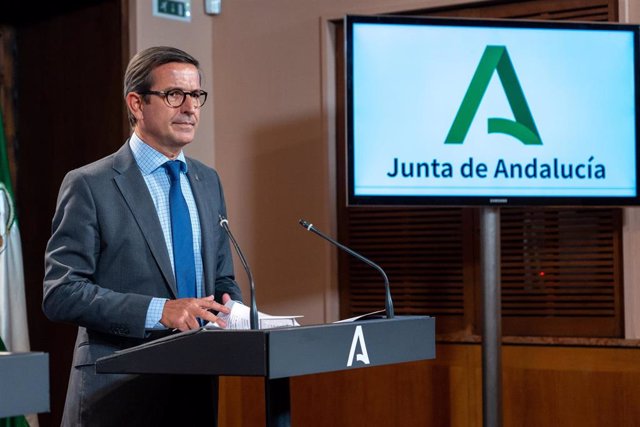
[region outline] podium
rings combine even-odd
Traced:
[[[435,319],[427,316],[398,316],[393,318],[264,330],[209,330],[203,329],[176,334],[118,352],[96,360],[96,372],[101,373],[213,375],[218,376],[262,376],[265,380],[266,425],[272,427],[290,426],[290,406],[289,377],[431,359],[435,357]]]
[[[20,353],[0,352],[0,418],[36,413],[49,412],[49,367],[48,354],[40,352],[28,352]]]

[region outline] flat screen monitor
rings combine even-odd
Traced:
[[[382,16],[350,16],[346,17],[347,137],[348,204],[353,205],[588,205],[621,206],[638,204],[638,69],[639,27],[621,24],[426,18]]]

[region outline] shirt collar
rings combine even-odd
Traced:
[[[129,145],[132,151],[134,158],[144,176],[152,173],[166,162],[172,160],[167,157],[147,144],[134,132],[133,132],[129,140]],[[181,169],[185,174],[188,170],[185,156],[183,151],[181,151],[175,160],[177,160],[183,163]]]

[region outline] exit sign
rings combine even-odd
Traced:
[[[183,21],[187,22],[191,22],[191,0],[153,0],[153,16],[163,18]]]

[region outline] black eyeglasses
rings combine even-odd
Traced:
[[[180,89],[172,89],[168,91],[153,91],[137,92],[141,95],[156,95],[163,98],[168,106],[175,108],[179,108],[184,104],[187,95],[191,96],[196,108],[202,107],[206,101],[208,95],[206,91],[200,90],[186,92]]]

